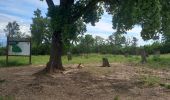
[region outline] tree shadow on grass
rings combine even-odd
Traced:
[[[7,65],[6,62],[6,60],[0,60],[0,68],[7,67],[19,67],[27,65],[29,65],[29,64],[25,62],[13,61],[9,61]]]

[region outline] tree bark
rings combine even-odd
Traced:
[[[45,69],[44,70],[45,72],[50,73],[56,72],[58,70],[62,70],[63,72],[64,69],[62,63],[62,58],[61,60],[62,54],[62,44],[63,46],[62,42],[61,33],[60,31],[54,31],[52,38],[52,40],[51,49],[49,62],[47,64]]]

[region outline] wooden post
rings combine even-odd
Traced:
[[[72,55],[70,51],[66,53],[68,54],[67,55],[68,61],[72,60]]]
[[[30,51],[29,60],[29,64],[33,64],[31,62],[32,51],[31,50],[32,45],[31,38],[30,39]]]
[[[31,46],[32,46],[31,43],[31,38],[28,39],[28,38],[23,39],[19,40],[17,40],[13,38],[12,39],[8,36],[7,35],[7,40],[6,53],[6,63],[8,66],[8,62],[9,56],[24,56],[29,57],[29,64],[31,64],[31,55],[32,57]],[[29,42],[30,44],[30,54],[28,55],[13,55],[9,54],[9,46],[11,42]]]
[[[6,65],[8,65],[8,55],[9,43],[9,36],[7,36],[7,40],[6,51]]]

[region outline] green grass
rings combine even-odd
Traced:
[[[170,84],[168,83],[161,83],[160,86],[167,88],[165,89],[170,89]]]
[[[13,96],[0,96],[0,100],[15,100]]]
[[[72,59],[73,58],[71,61],[69,61],[67,60],[67,56],[63,56],[62,58],[63,64],[73,64],[84,63],[82,64],[89,63],[101,63],[103,57],[107,57],[109,60],[109,62],[126,62],[127,60],[127,58],[126,58],[122,55],[110,55],[112,54],[104,55],[95,54],[91,54],[87,56],[89,57],[88,58],[83,56],[79,56],[73,55]],[[29,57],[13,56],[9,56],[9,62],[8,66],[10,67],[11,66],[19,66],[26,65],[30,62],[27,61],[29,61]],[[49,58],[49,56],[48,55],[44,55],[42,56],[32,56],[32,63],[33,65],[46,64],[48,62]],[[0,56],[0,67],[3,67],[7,66],[6,63],[6,57],[4,56]],[[133,58],[128,58],[128,59],[132,59]]]
[[[115,100],[120,100],[118,95],[116,95],[114,99]]]
[[[143,85],[148,86],[153,86],[161,84],[160,83],[160,78],[155,76],[147,75],[143,76],[142,75],[140,79],[143,84]]]
[[[89,54],[88,57],[73,55],[72,60],[70,61],[67,60],[67,56],[63,56],[62,58],[63,64],[73,64],[84,63],[82,64],[91,63],[101,63],[103,57],[107,57],[110,63],[113,62],[126,63],[130,63],[139,64],[140,60],[140,56],[134,56],[124,57],[124,55],[116,55],[108,54],[104,55],[96,54]],[[144,65],[154,68],[169,68],[170,66],[170,54],[165,54],[167,55],[161,55],[159,61],[155,61],[153,60],[153,56],[150,56],[148,59],[148,63]],[[15,66],[20,66],[27,65],[29,61],[29,57],[9,56],[9,62],[8,67]],[[40,56],[42,55],[38,56],[32,56],[32,64],[35,65],[46,64],[48,62],[49,58],[49,56],[47,55]],[[4,56],[0,56],[0,67],[7,67],[6,62],[6,57]]]
[[[162,56],[161,54],[159,60],[155,61],[153,58],[154,58],[153,55],[148,58],[148,63],[146,65],[152,68],[159,68],[163,69],[166,68],[170,68],[170,54],[163,54]]]

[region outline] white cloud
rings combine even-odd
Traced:
[[[97,22],[95,26],[91,26],[91,24],[88,24],[87,27],[87,32],[93,33],[91,32],[97,33],[110,34],[116,31],[112,29],[112,16],[107,14],[106,11],[98,23]]]
[[[98,33],[90,33],[86,32],[85,35],[88,34],[92,35],[94,37],[99,36],[105,39],[107,39],[109,35],[112,35],[110,34]]]
[[[3,1],[1,0],[0,3],[0,34],[4,34],[4,31],[3,30],[8,23],[8,22],[17,21],[17,23],[19,23],[21,31],[21,32],[30,33],[30,30],[31,18],[33,15],[33,11],[37,9],[38,8],[42,10],[43,16],[47,11],[47,5],[45,1],[45,0],[42,2],[39,0],[19,0],[17,1],[13,0],[9,0]],[[59,1],[60,0],[54,0],[57,5]]]
[[[92,30],[94,30],[101,31],[106,33],[109,32],[110,33],[111,32],[112,33],[116,31],[112,29],[112,24],[102,21],[99,22],[95,24],[97,25],[93,26],[89,25],[88,28]]]
[[[9,15],[5,14],[1,14],[0,12],[0,34],[5,34],[4,31],[3,31],[8,23],[9,22],[17,21],[17,22],[20,26],[20,28],[21,32],[25,33],[30,34],[30,21],[24,20],[26,21],[21,20],[21,18],[16,16]],[[0,35],[0,36],[4,36],[5,35]]]
[[[140,33],[142,29],[141,26],[135,26],[134,28],[126,32],[133,33]]]

